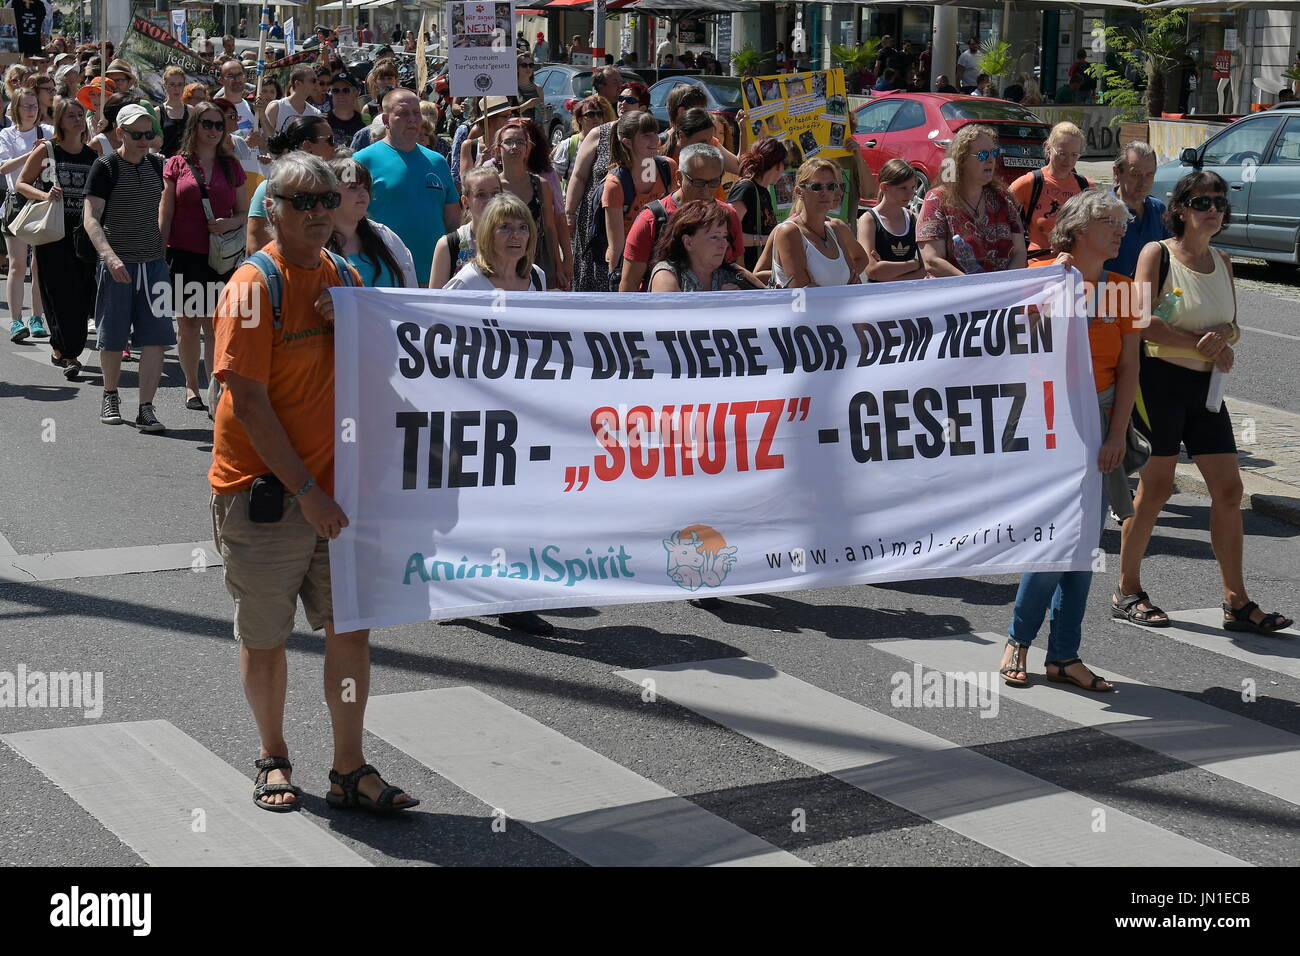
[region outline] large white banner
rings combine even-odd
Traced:
[[[448,65],[450,94],[455,97],[497,95],[516,95],[518,91],[517,57],[513,2],[493,2],[489,0],[474,0],[467,2],[456,1],[447,3],[448,19]]]
[[[525,609],[654,601],[894,580],[1091,567],[1100,529],[1099,420],[1086,327],[1062,267],[984,276],[823,289],[662,295],[444,292],[423,290],[336,289],[336,496],[351,523],[330,547],[335,620],[339,630]]]

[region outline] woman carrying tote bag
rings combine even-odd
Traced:
[[[54,134],[48,148],[33,149],[17,179],[17,191],[31,202],[52,201],[62,206],[62,238],[35,246],[37,282],[50,324],[51,361],[69,381],[76,381],[82,369],[79,357],[86,345],[89,321],[93,315],[96,291],[94,271],[78,258],[75,246],[80,235],[84,243],[82,219],[85,185],[98,154],[87,144],[86,110],[74,97],[57,97],[54,102]]]
[[[177,350],[185,377],[186,408],[203,412],[207,409],[200,395],[198,373],[201,329],[206,372],[212,376],[214,346],[212,313],[221,289],[242,258],[243,235],[249,202],[242,187],[246,178],[242,166],[225,145],[225,116],[217,105],[206,102],[193,107],[179,152],[164,163],[164,191],[159,213],[159,226],[167,244],[167,257],[174,284],[173,304],[178,316]],[[226,235],[233,233],[233,254],[226,256],[223,251],[232,244]],[[193,294],[201,287],[203,295]]]
[[[18,174],[38,140],[52,137],[51,127],[39,124],[40,107],[37,95],[30,88],[17,91],[9,105],[8,115],[13,124],[0,131],[0,171],[6,175],[9,194],[5,207],[5,239],[10,266],[5,286],[11,314],[10,336],[12,342],[20,342],[29,336],[44,337],[48,334],[43,321],[39,284],[33,287],[32,316],[26,325],[21,318],[27,269],[28,244],[12,236],[7,225],[18,213],[22,200],[16,191]]]

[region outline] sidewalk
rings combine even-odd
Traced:
[[[1300,416],[1269,407],[1235,399],[1229,393],[1227,400],[1237,440],[1240,465],[1244,487],[1243,506],[1300,528]],[[1178,464],[1176,481],[1179,491],[1203,495],[1209,494],[1199,471],[1188,459]]]

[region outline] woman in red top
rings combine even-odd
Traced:
[[[225,116],[219,107],[209,102],[198,103],[191,112],[179,152],[164,163],[164,190],[159,213],[159,228],[167,243],[167,257],[173,280],[173,301],[178,323],[177,348],[186,383],[187,409],[205,411],[198,384],[199,332],[203,333],[205,367],[210,377],[213,367],[213,310],[221,290],[232,271],[220,275],[208,264],[209,236],[244,228],[249,202],[241,188],[246,178],[242,167],[225,145]],[[202,202],[205,189],[211,208],[211,219]]]
[[[943,183],[926,195],[916,229],[916,237],[926,269],[931,276],[940,277],[1024,268],[1027,259],[1024,235],[1018,205],[995,175],[998,150],[995,132],[987,125],[969,124],[958,131],[948,149],[943,165]]]

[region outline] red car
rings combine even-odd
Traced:
[[[852,135],[873,173],[877,173],[887,161],[897,157],[905,160],[918,171],[917,204],[939,178],[945,151],[959,127],[974,122],[988,125],[997,131],[1002,154],[997,163],[997,174],[1008,184],[1028,170],[1046,165],[1044,146],[1051,126],[1017,103],[992,98],[922,92],[899,91],[878,94],[853,112],[854,130]]]

